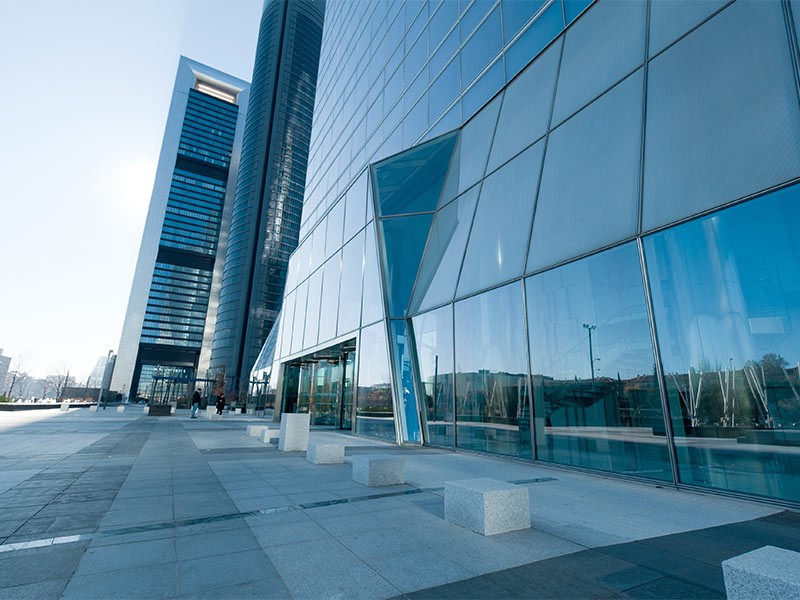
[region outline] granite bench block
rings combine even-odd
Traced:
[[[97,405],[93,405],[89,407],[89,411],[92,412],[97,412],[98,408]]]
[[[309,443],[306,456],[306,460],[314,464],[342,464],[344,461],[344,453],[345,449],[344,445],[338,444],[329,444]]]
[[[445,519],[458,525],[486,536],[523,529],[527,529],[531,526],[528,488],[489,478],[478,478],[476,479],[462,480],[445,482]]]
[[[117,407],[117,413],[124,413],[126,407],[123,405],[121,405]]]
[[[404,469],[405,465],[405,458],[388,454],[373,454],[375,455],[354,456],[352,467],[352,478],[357,482],[370,487],[398,485],[405,483]]]
[[[143,414],[149,414],[150,410],[150,408],[149,406],[145,406],[144,408],[143,406]]]
[[[70,406],[69,402],[62,402],[60,406],[60,411],[68,411],[70,407]]]
[[[278,447],[279,451],[300,451],[304,452],[307,450],[309,437],[310,413],[285,413],[281,415],[280,432]]]
[[[791,599],[800,599],[800,553],[772,546],[765,546],[750,552],[736,556],[722,562],[725,587],[728,600],[764,600],[780,598]]]
[[[278,441],[280,433],[279,430],[275,429],[263,428],[259,433],[258,438],[262,443],[269,444],[275,441]]]
[[[247,436],[254,437],[258,438],[263,430],[269,429],[269,426],[263,425],[247,425]]]

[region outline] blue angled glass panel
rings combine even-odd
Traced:
[[[381,162],[373,166],[377,199],[378,216],[387,216],[432,211],[436,208],[451,159],[457,136],[455,132],[427,142]]]
[[[308,281],[308,299],[305,316],[305,324],[303,342],[303,348],[309,348],[317,344],[319,323],[320,305],[322,289],[323,269],[320,268],[311,275]]]
[[[776,2],[738,2],[729,6],[652,61],[649,68],[648,83],[643,212],[643,230],[654,228],[762,190],[797,177],[800,171],[800,108],[781,4]]]
[[[460,138],[446,182],[440,205],[443,205],[482,179],[485,173],[487,162],[502,101],[504,95],[500,94],[463,127]]]
[[[489,160],[488,173],[492,171],[538,139],[546,133],[548,127],[554,92],[561,42],[559,41],[549,48],[515,80],[505,89],[505,95]]]
[[[496,8],[483,22],[474,34],[463,46],[461,52],[461,76],[462,86],[465,87],[486,67],[502,48],[502,41],[500,9]]]
[[[425,443],[441,446],[453,446],[455,442],[454,434],[453,387],[453,312],[452,305],[448,305],[413,318],[413,326],[415,341],[415,353],[420,382],[422,413],[425,417]]]
[[[507,80],[511,80],[519,72],[540,52],[560,34],[564,28],[563,17],[560,2],[556,1],[551,4],[523,33],[505,53],[506,71]]]
[[[355,182],[346,193],[345,217],[344,230],[344,241],[346,242],[351,239],[354,235],[364,227],[366,214],[367,192],[367,187],[369,180],[369,171],[367,170],[359,176]]]
[[[559,123],[642,64],[644,56],[646,2],[634,1],[614,2],[598,2],[572,26],[566,33],[553,115],[553,124]]]
[[[290,354],[293,331],[293,325],[296,300],[296,293],[292,292],[284,298],[282,312],[284,316],[281,328],[281,337],[280,352],[281,356],[287,356]]]
[[[358,349],[359,358],[355,432],[360,435],[364,435],[392,440],[395,441],[395,431],[391,374],[384,322],[380,322],[362,329]]]
[[[640,70],[583,110],[550,134],[534,221],[527,268],[529,272],[635,235],[638,223],[638,198],[641,155],[642,90],[642,75]]]
[[[535,13],[541,9],[546,0],[502,0],[501,4],[503,21],[503,35],[504,43],[507,45],[520,29],[533,17]]]
[[[437,211],[414,291],[409,311],[412,314],[453,299],[478,196],[479,186],[475,186],[453,202]]]
[[[336,203],[325,218],[326,224],[326,232],[325,255],[326,259],[341,248],[343,232],[345,202],[341,200]]]
[[[398,420],[403,441],[415,443],[421,443],[419,415],[416,399],[411,362],[411,353],[410,340],[406,325],[406,321],[402,319],[389,320],[391,337],[390,345],[393,358],[396,395],[399,401]]]
[[[383,270],[389,304],[387,313],[391,317],[403,317],[408,307],[411,291],[420,266],[420,262],[434,214],[422,214],[420,215],[383,219],[379,221],[385,246],[383,254]]]
[[[665,434],[666,429],[657,377],[637,244],[630,243],[542,273],[526,280],[528,319],[537,457],[542,460],[626,474],[635,474],[671,481],[672,473]]]
[[[530,458],[532,454],[530,423],[530,409],[527,378],[527,357],[523,311],[523,296],[521,283],[514,283],[456,303],[455,308],[455,325],[456,445],[462,448]]]
[[[563,0],[564,4],[564,11],[567,25],[569,25],[574,19],[578,17],[585,8],[591,4],[592,0]]]
[[[502,88],[505,82],[503,60],[501,56],[462,97],[462,109],[464,119],[468,119],[472,116]]]
[[[337,321],[339,294],[340,258],[341,255],[337,253],[326,262],[323,268],[323,288],[321,299],[321,307],[319,321],[319,344],[335,337],[337,329]]]
[[[443,70],[436,80],[432,81],[432,85],[429,89],[429,122],[433,122],[443,112],[447,109],[460,93],[461,87],[460,82],[459,59],[457,55]]]
[[[653,56],[730,1],[728,0],[655,0],[651,1],[650,20],[649,55]]]
[[[307,305],[308,289],[308,280],[297,287],[296,295],[295,312],[291,348],[291,353],[296,353],[302,350],[304,337],[304,331],[306,323],[305,318]]]
[[[538,178],[541,163],[543,142],[539,142],[487,178],[483,183],[458,285],[458,297],[522,275]]]
[[[800,501],[800,258],[800,186],[794,186],[646,237],[644,243],[655,321],[674,434],[680,478],[686,483],[772,497],[795,502]]]

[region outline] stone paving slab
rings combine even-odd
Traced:
[[[8,518],[0,521],[0,598],[384,598],[401,596],[425,598],[646,597],[722,597],[720,561],[766,543],[794,549],[800,540],[798,518],[773,506],[693,493],[488,457],[427,448],[405,448],[329,430],[311,430],[311,442],[344,444],[344,465],[313,465],[300,453],[282,453],[247,436],[247,426],[269,423],[252,415],[228,415],[220,422],[190,420],[186,410],[169,417],[145,417],[138,411],[94,413],[78,409],[47,416],[0,418],[0,463],[0,500]],[[443,487],[446,480],[488,476],[529,488],[533,528],[487,538],[444,521]],[[406,485],[371,488],[352,481],[352,457],[382,452],[406,458]],[[65,444],[54,443],[63,431]]]

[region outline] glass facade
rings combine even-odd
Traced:
[[[286,303],[299,296],[303,280],[319,269],[342,283],[337,292],[323,284],[319,326],[328,332],[275,359],[278,369],[356,335],[355,434],[485,452],[645,479],[800,503],[800,357],[794,332],[800,308],[797,223],[800,200],[798,48],[792,3],[576,0],[428,1],[393,3],[328,3],[300,245],[289,263],[300,274],[286,294]],[[330,223],[345,230],[340,262],[324,263],[314,250]],[[348,315],[361,288],[360,329],[329,324]]]

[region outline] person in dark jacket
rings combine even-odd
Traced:
[[[191,400],[191,417],[192,419],[196,418],[196,411],[200,408],[201,400],[201,395],[199,387],[193,394]]]
[[[217,411],[216,415],[222,415],[225,405],[225,398],[223,393],[220,393],[217,399],[216,406]]]

